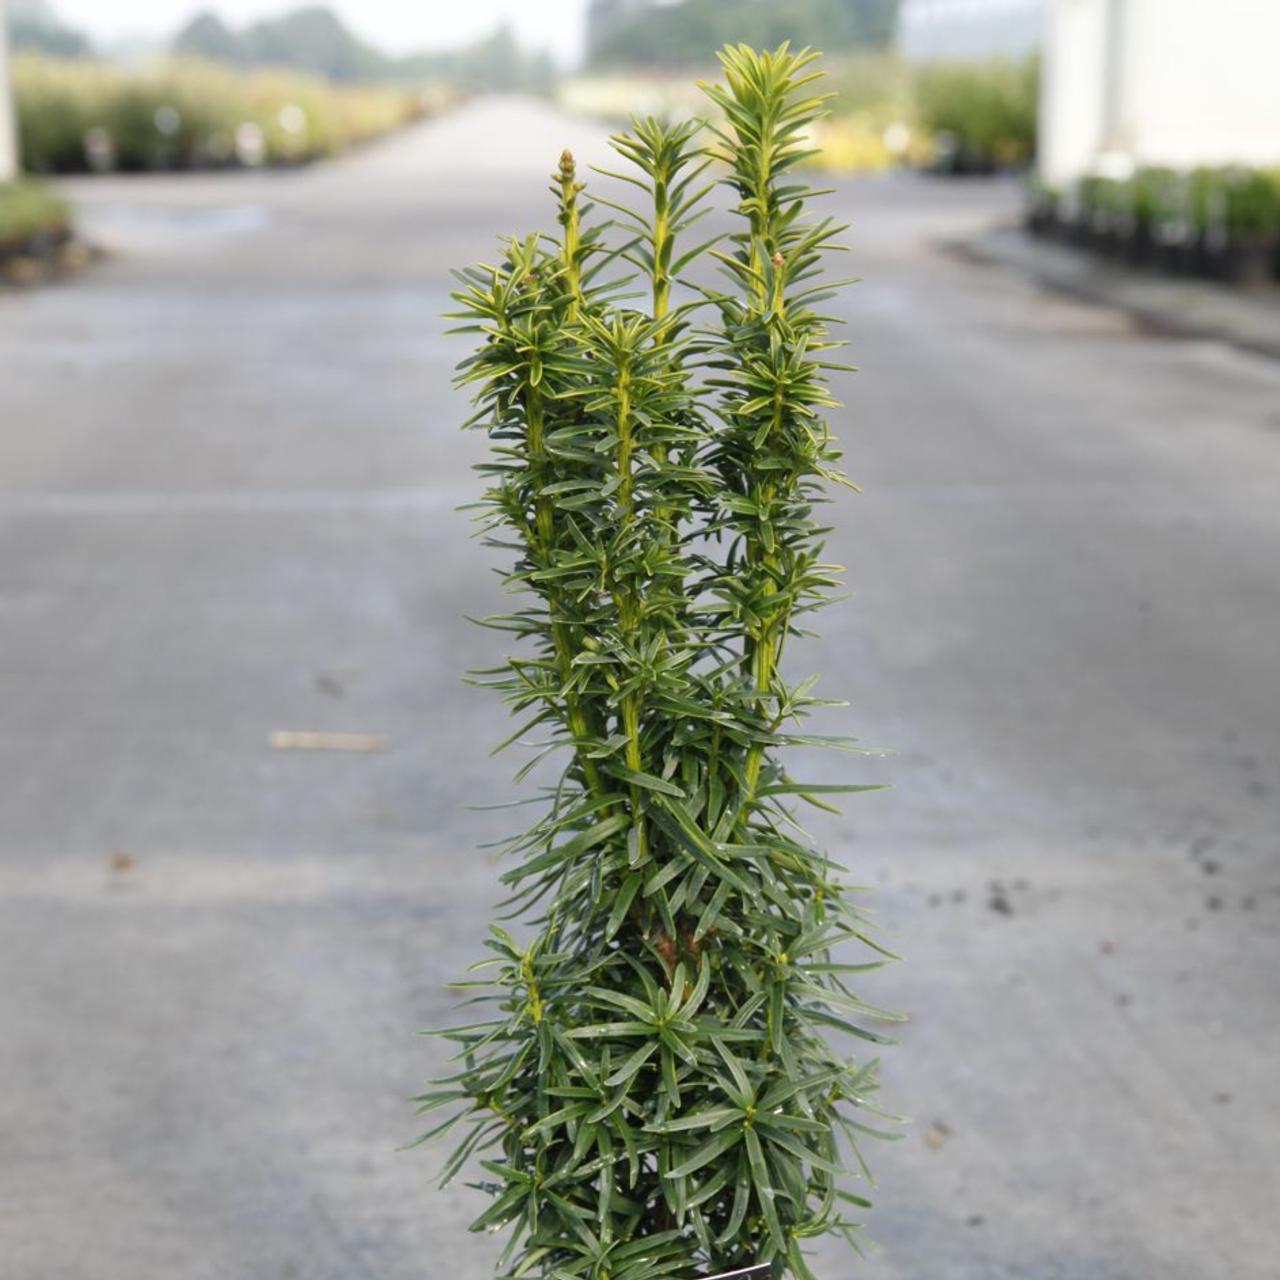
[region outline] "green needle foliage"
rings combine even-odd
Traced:
[[[567,152],[553,181],[560,234],[508,241],[499,264],[462,271],[457,313],[477,347],[460,367],[492,446],[481,518],[484,536],[515,560],[506,580],[524,607],[486,622],[523,641],[518,656],[476,678],[500,691],[522,722],[512,740],[537,732],[544,742],[521,776],[552,751],[565,761],[540,818],[509,842],[505,918],[523,917],[533,935],[526,944],[495,926],[478,977],[462,984],[478,1020],[440,1033],[457,1045],[456,1069],[417,1101],[448,1116],[428,1133],[462,1135],[442,1174],[445,1182],[478,1164],[491,1202],[472,1227],[510,1231],[499,1274],[575,1280],[679,1280],[766,1262],[774,1276],[811,1277],[803,1242],[836,1231],[856,1243],[854,1213],[869,1202],[842,1184],[866,1175],[857,1142],[874,1129],[875,1061],[857,1062],[830,1042],[885,1042],[871,1025],[891,1016],[864,1003],[848,984],[888,955],[869,935],[836,863],[817,849],[796,822],[796,803],[830,807],[823,793],[874,788],[805,785],[780,762],[785,746],[856,746],[800,731],[814,683],[789,684],[782,673],[784,645],[837,582],[814,511],[840,457],[824,420],[834,343],[819,307],[833,292],[822,265],[841,228],[806,212],[813,192],[792,174],[825,98],[812,92],[814,54],[740,48],[723,51],[724,85],[703,87],[718,111],[716,127],[643,121],[613,142],[640,203],[600,222]],[[717,188],[730,192],[738,229],[705,242],[690,233]],[[674,288],[698,263],[718,264],[726,284],[716,287]]]

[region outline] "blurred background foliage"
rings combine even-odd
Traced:
[[[649,0],[593,0],[588,11],[587,62],[592,67],[713,67],[715,51],[726,44],[744,43],[757,48],[772,48],[788,39],[795,45],[834,51],[863,46],[885,48],[894,40],[898,0],[741,0],[737,4],[719,0],[687,0],[673,4],[656,4]]]
[[[333,155],[443,106],[456,95],[500,89],[549,93],[556,73],[547,53],[525,51],[506,27],[460,49],[395,57],[362,41],[328,8],[312,5],[236,28],[211,11],[194,16],[164,46],[143,58],[113,57],[94,49],[87,37],[63,24],[46,0],[14,0],[10,34],[14,50],[13,77],[24,166],[32,173],[162,170],[296,163]]]
[[[37,172],[208,167],[227,164],[290,163],[333,154],[460,95],[498,90],[554,94],[571,110],[623,122],[633,113],[681,117],[703,109],[687,72],[713,68],[715,49],[730,40],[765,47],[785,41],[824,48],[833,112],[813,132],[823,166],[838,173],[909,164],[966,172],[1025,165],[1033,151],[1036,113],[1036,67],[1031,61],[915,65],[901,57],[894,46],[900,0],[591,0],[582,69],[562,74],[545,51],[525,50],[505,26],[466,47],[394,56],[357,37],[327,6],[311,5],[237,27],[210,10],[195,15],[144,60],[108,58],[59,19],[47,0],[12,0],[17,96],[27,168]]]
[[[912,64],[892,50],[856,48],[830,53],[826,59],[827,90],[833,94],[829,117],[813,126],[813,142],[823,152],[813,163],[832,172],[845,173],[884,169],[904,164],[952,173],[986,173],[1027,166],[1035,153],[1039,65],[1034,58]],[[557,92],[562,103],[573,111],[623,123],[634,113],[681,117],[706,110],[680,78],[660,69],[633,68],[587,72],[561,80]]]
[[[1090,175],[1064,193],[1033,182],[1026,216],[1029,229],[1037,234],[1059,238],[1131,264],[1175,275],[1194,276],[1253,285],[1280,281],[1280,170],[1231,165],[1179,169],[1163,166],[1141,166],[1125,177]]]
[[[939,166],[964,173],[1028,165],[1035,154],[1038,88],[1038,59],[1016,60],[992,59],[979,62],[938,62],[920,66],[913,80],[917,118],[939,145]]]
[[[694,76],[713,72],[715,49],[731,41],[769,48],[784,41],[823,48],[830,114],[809,130],[815,166],[837,174],[911,167],[961,175],[1025,169],[1035,159],[1040,69],[1035,56],[934,59],[904,57],[899,41],[900,0],[589,0],[581,66],[559,69],[545,50],[529,50],[503,25],[464,47],[391,55],[357,36],[330,7],[310,5],[241,25],[231,24],[211,9],[192,17],[157,49],[106,52],[61,20],[49,0],[10,0],[15,90],[24,163],[30,173],[167,170],[299,163],[336,154],[469,94],[503,91],[552,95],[568,110],[623,126],[634,115],[681,119],[707,111]],[[1235,279],[1275,279],[1280,270],[1280,183],[1275,173],[1235,167],[1186,171],[1148,168],[1132,174],[1090,176],[1069,191],[1051,192],[1030,183],[1032,228],[1164,269]],[[5,198],[8,233],[42,215],[52,228],[64,221],[63,207],[28,184]]]
[[[167,59],[135,70],[91,59],[55,59],[35,54],[18,54],[12,62],[21,147],[27,169],[40,174],[98,170],[140,171],[292,163],[328,156],[410,121],[435,104],[431,99],[405,89],[379,85],[336,84],[316,76],[283,69],[240,71],[224,65],[190,59]]]
[[[660,4],[653,0],[593,0],[588,12],[585,71],[560,83],[560,99],[573,110],[623,121],[634,112],[684,116],[704,108],[680,71],[687,67],[710,67],[717,47],[734,41],[767,48],[787,40],[826,51],[826,89],[834,94],[830,117],[815,128],[813,142],[823,149],[819,164],[835,173],[880,169],[902,163],[934,166],[954,172],[984,172],[1028,164],[1034,150],[1039,72],[1035,59],[911,64],[895,50],[899,0],[710,0]]]
[[[173,53],[243,68],[283,67],[311,73],[338,82],[440,84],[467,91],[508,90],[546,92],[551,88],[557,72],[547,52],[523,50],[508,27],[499,27],[483,39],[459,49],[393,56],[357,38],[333,11],[323,6],[308,6],[235,29],[210,10],[191,19],[172,40]]]
[[[16,49],[24,49],[59,57],[82,57],[92,54],[92,45],[86,36],[64,25],[45,0],[10,0],[9,37],[11,46]]]
[[[25,246],[32,237],[42,234],[57,234],[65,230],[69,223],[69,208],[64,200],[49,190],[46,185],[26,180],[0,184],[0,255],[19,246]]]

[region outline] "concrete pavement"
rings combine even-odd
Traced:
[[[1280,285],[1246,287],[1195,278],[1170,276],[1112,259],[1085,248],[1029,234],[1020,226],[1009,224],[987,228],[978,236],[954,245],[955,252],[1022,274],[1042,287],[1124,311],[1154,331],[1184,338],[1218,340],[1273,358],[1280,358]]]
[[[337,165],[303,172],[75,183],[89,229],[116,251],[105,266],[58,288],[0,298],[0,770],[0,1275],[6,1280],[483,1279],[495,1242],[466,1234],[475,1193],[430,1189],[431,1157],[393,1150],[416,1132],[405,1098],[439,1065],[439,1047],[410,1033],[448,1017],[444,984],[476,957],[498,870],[477,844],[505,831],[504,816],[463,809],[501,795],[515,761],[487,758],[506,730],[500,708],[457,678],[498,646],[462,620],[498,603],[488,557],[464,535],[480,442],[456,431],[464,407],[448,383],[460,346],[444,336],[449,267],[490,255],[493,234],[546,222],[542,180],[564,144],[599,155],[600,133],[530,102],[482,102]],[[998,184],[880,180],[840,184],[860,284],[846,299],[856,363],[838,423],[862,496],[837,499],[832,550],[854,589],[795,660],[853,702],[840,727],[900,753],[891,760],[816,762],[830,776],[894,783],[819,830],[863,881],[905,962],[867,984],[874,999],[913,1016],[886,1065],[886,1102],[917,1119],[903,1143],[869,1151],[880,1178],[869,1262],[823,1254],[828,1280],[1267,1280],[1280,1267],[1277,968],[1280,963],[1280,366],[1212,343],[1173,341],[934,249],[1008,213],[1017,194]],[[387,750],[355,754],[272,751],[279,729],[384,733]]]

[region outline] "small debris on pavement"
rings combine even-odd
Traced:
[[[377,752],[385,749],[389,743],[386,735],[373,733],[281,730],[270,733],[269,743],[273,750],[329,751],[348,752]]]
[[[924,1136],[925,1145],[934,1150],[941,1148],[952,1132],[948,1125],[943,1121],[937,1119],[931,1126]]]
[[[110,867],[113,872],[122,873],[135,869],[137,865],[136,859],[127,852],[116,850],[110,855]]]
[[[1002,886],[993,884],[990,889],[990,895],[988,899],[988,908],[994,912],[1007,916],[1011,916],[1013,912],[1012,905]]]
[[[346,694],[346,685],[338,675],[328,672],[321,672],[315,676],[314,681],[316,688],[330,697],[341,698]]]

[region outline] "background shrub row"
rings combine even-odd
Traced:
[[[901,163],[955,173],[983,173],[1028,165],[1035,152],[1039,67],[1036,59],[994,59],[960,62],[941,61],[915,66],[892,52],[859,52],[825,59],[825,89],[831,93],[830,116],[812,125],[813,142],[822,152],[811,163],[834,172],[878,171]],[[686,119],[706,112],[706,105],[684,77],[636,70],[574,77],[561,84],[558,91],[562,103],[572,111],[625,123],[633,112]]]
[[[162,170],[295,163],[330,155],[403,124],[434,105],[420,93],[392,87],[340,85],[300,73],[276,70],[242,71],[206,62],[177,59],[134,71],[100,61],[21,55],[14,60],[14,78],[23,160],[29,172],[67,173],[91,170]]]
[[[1029,205],[1028,223],[1037,233],[1055,235],[1130,261],[1176,273],[1195,274],[1258,284],[1280,278],[1280,171],[1233,166],[1181,170],[1165,167],[1143,167],[1127,178],[1089,177],[1068,193],[1033,187]]]
[[[24,249],[37,237],[61,238],[69,229],[69,209],[64,201],[42,184],[24,180],[13,182],[0,183],[0,259]]]

